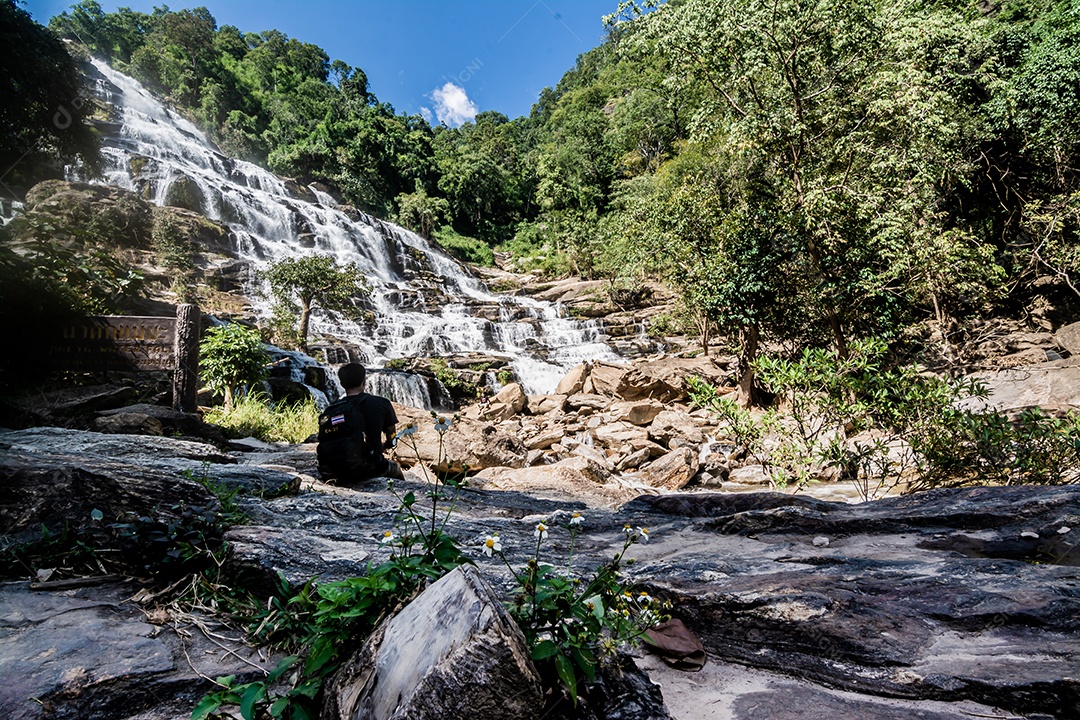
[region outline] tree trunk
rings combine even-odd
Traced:
[[[739,356],[739,378],[737,384],[735,402],[744,409],[749,408],[752,404],[752,390],[754,375],[752,364],[757,357],[760,337],[760,330],[758,325],[751,325],[743,329],[741,336],[741,344]]]
[[[311,302],[304,300],[302,303],[302,309],[300,318],[298,331],[299,339],[299,350],[307,354],[308,348],[307,340],[311,311]]]
[[[173,409],[185,412],[196,412],[199,373],[199,349],[201,312],[197,306],[190,304],[177,305],[174,350],[174,366],[172,382]]]

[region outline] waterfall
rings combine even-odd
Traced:
[[[97,93],[116,110],[119,120],[104,137],[105,183],[137,192],[162,206],[182,197],[212,219],[230,227],[235,254],[257,270],[270,262],[315,252],[331,254],[340,263],[355,262],[363,269],[371,286],[372,322],[356,322],[316,311],[310,324],[313,332],[329,335],[359,348],[360,360],[371,369],[397,358],[477,353],[506,357],[529,394],[550,393],[566,370],[585,359],[619,360],[598,323],[569,318],[560,306],[532,299],[493,294],[469,269],[417,234],[349,208],[340,207],[329,194],[282,179],[253,164],[221,154],[193,124],[155,98],[135,80],[94,59],[99,76]],[[383,373],[378,381],[383,391],[410,404],[443,402],[421,392],[422,380],[406,380],[406,373]],[[270,315],[271,301],[251,293],[259,316]]]

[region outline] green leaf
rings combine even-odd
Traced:
[[[195,707],[192,712],[189,720],[206,720],[210,714],[218,710],[222,703],[221,698],[218,693],[213,693],[203,697]]]
[[[299,659],[297,655],[291,655],[281,659],[267,677],[266,683],[271,684],[278,680],[287,670],[294,666]]]
[[[287,696],[280,697],[272,703],[269,709],[270,715],[274,718],[280,718],[283,713],[289,706],[291,702],[291,698]]]
[[[560,651],[558,647],[552,640],[542,640],[532,651],[531,656],[533,660],[543,660],[552,657]]]
[[[265,684],[261,682],[255,682],[250,684],[244,692],[241,699],[240,706],[241,716],[246,720],[254,720],[257,703],[265,698],[266,688]]]
[[[96,521],[100,521],[103,519],[104,515],[102,511],[96,508],[91,511],[90,515],[92,520]]]
[[[568,658],[564,655],[560,653],[555,656],[555,662],[557,674],[567,690],[575,707],[577,704],[577,679],[573,666]]]
[[[331,660],[335,653],[335,649],[332,643],[328,637],[324,635],[319,637],[319,639],[309,655],[305,664],[305,675],[311,675],[317,672],[327,664]]]

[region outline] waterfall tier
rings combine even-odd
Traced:
[[[533,299],[493,294],[469,269],[415,233],[338,204],[328,193],[280,178],[259,166],[221,154],[197,127],[152,96],[139,82],[95,59],[100,97],[115,109],[117,121],[104,129],[105,183],[134,191],[160,205],[184,204],[231,228],[235,255],[251,265],[251,290],[258,290],[255,271],[276,260],[318,252],[332,255],[340,263],[355,262],[363,269],[373,290],[368,304],[372,321],[360,323],[316,311],[311,329],[352,345],[354,356],[369,367],[380,368],[395,358],[482,354],[506,357],[529,393],[551,392],[566,369],[585,359],[619,359],[606,343],[600,323],[569,318],[559,306]],[[408,385],[389,392],[410,400],[423,394],[413,381],[401,381]],[[269,316],[271,302],[252,291],[258,314]],[[394,384],[399,373],[387,373],[381,382]]]

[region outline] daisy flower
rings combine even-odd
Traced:
[[[498,534],[486,536],[481,548],[484,554],[491,558],[494,552],[501,552],[502,548],[500,539]]]
[[[535,537],[541,540],[546,540],[548,536],[548,527],[542,522],[537,524],[535,529],[534,536]]]

